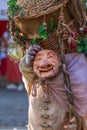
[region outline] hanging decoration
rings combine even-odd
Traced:
[[[38,30],[40,35],[40,39],[41,38],[45,40],[48,38],[47,25],[45,18],[45,17],[44,15],[44,20],[42,24],[40,25]]]

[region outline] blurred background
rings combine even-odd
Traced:
[[[15,63],[10,60],[7,55],[7,52],[9,48],[10,43],[11,44],[13,44],[13,40],[10,36],[7,30],[8,19],[7,16],[6,12],[8,7],[7,5],[7,1],[9,0],[0,0],[0,130],[26,130],[27,128],[26,126],[27,124],[28,102],[26,91],[25,92],[24,86],[22,82],[22,78],[21,74],[19,70],[18,63]]]

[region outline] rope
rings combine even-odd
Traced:
[[[73,100],[73,96],[71,87],[70,83],[69,74],[67,70],[66,58],[65,57],[64,50],[65,52],[64,48],[64,44],[62,40],[62,36],[63,32],[61,33],[60,34],[61,29],[65,28],[66,27],[62,25],[66,25],[64,24],[65,22],[63,12],[63,10],[66,5],[64,3],[64,5],[61,9],[59,20],[58,28],[57,29],[58,43],[60,47],[61,57],[63,71],[65,79],[65,89],[67,96],[68,101],[67,104],[69,108],[69,121],[70,121],[72,115],[74,115],[76,119],[77,123],[77,129],[75,130],[81,130],[81,120],[80,120],[78,115],[76,111],[75,110]],[[69,123],[68,121],[68,125],[69,126]],[[68,127],[68,129],[70,128]]]

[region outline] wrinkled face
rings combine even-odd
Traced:
[[[61,65],[60,59],[57,58],[59,57],[55,54],[56,53],[50,50],[43,50],[39,52],[38,52],[34,60],[33,65],[34,70],[39,77],[42,78],[49,78],[53,77],[58,73],[59,69],[59,68]]]

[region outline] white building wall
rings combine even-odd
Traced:
[[[7,16],[6,12],[8,7],[7,5],[7,1],[9,0],[0,0],[0,21],[3,20],[7,20],[8,19]]]

